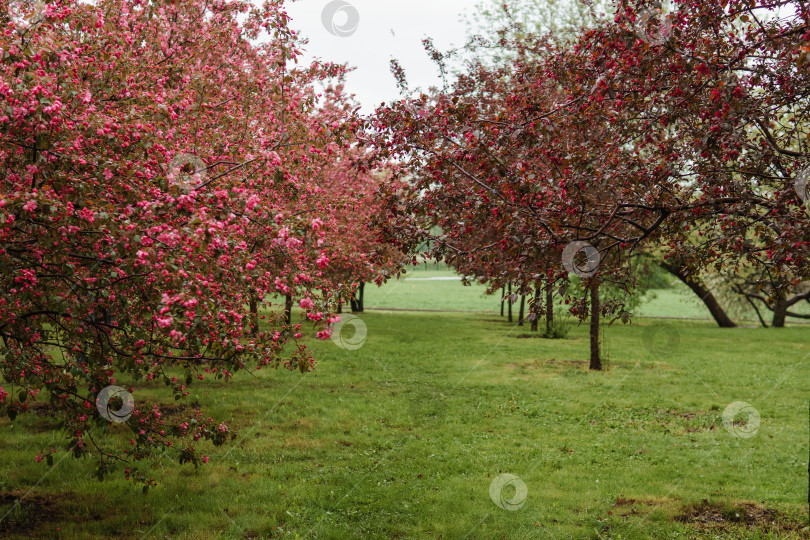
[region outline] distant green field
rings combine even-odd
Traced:
[[[575,327],[567,340],[519,339],[522,331],[489,314],[366,312],[361,319],[368,329],[365,345],[357,351],[343,350],[331,341],[310,341],[319,366],[308,376],[280,371],[240,372],[233,381],[196,383],[185,406],[198,401],[205,413],[227,421],[241,438],[219,449],[200,442],[199,451],[212,457],[210,463],[195,470],[170,454],[153,471],[161,483],[146,494],[117,475],[102,483],[92,478],[92,461],[69,458],[56,419],[44,413],[0,419],[0,536],[8,538],[162,538],[471,539],[575,539],[714,538],[724,539],[807,538],[808,390],[810,345],[806,328],[722,330],[709,322],[640,320],[608,328],[604,337],[608,371],[594,374],[587,370],[587,326]],[[157,382],[135,386],[135,406],[178,406]],[[760,418],[737,414],[724,426],[723,413],[734,402],[749,402]],[[34,460],[37,451],[57,447],[54,469]],[[126,445],[127,426],[109,426]]]
[[[711,315],[703,303],[684,284],[678,283],[670,289],[652,291],[639,307],[635,314],[644,317],[666,317],[711,319]]]
[[[405,279],[393,280],[380,287],[368,284],[365,289],[365,306],[373,308],[395,308],[418,309],[471,311],[489,311],[494,312],[499,309],[499,298],[495,296],[485,296],[485,286],[475,283],[467,287],[463,286],[460,281],[433,281],[437,278],[446,278],[456,276],[452,271],[418,271],[407,274]]]
[[[380,287],[370,284],[365,288],[365,306],[376,309],[411,309],[500,312],[500,295],[485,296],[486,287],[477,283],[463,287],[460,281],[436,280],[457,275],[451,270],[425,270],[423,266],[407,273],[405,279],[393,280]],[[640,317],[669,318],[689,318],[711,320],[711,316],[703,303],[682,283],[676,282],[671,289],[655,290],[650,292],[633,315]],[[759,324],[753,310],[746,310],[736,318],[738,323],[752,325]],[[806,311],[804,306],[798,306],[799,311]]]

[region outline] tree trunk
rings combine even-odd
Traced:
[[[600,329],[600,309],[599,286],[595,280],[590,287],[591,302],[590,323],[590,370],[602,371],[602,363],[600,355],[599,335]]]
[[[341,314],[342,312],[342,300],[340,296],[337,296],[337,311],[336,309],[337,314]]]
[[[534,316],[532,320],[531,327],[532,332],[538,332],[539,323],[538,316],[538,307],[541,294],[540,288],[536,286],[535,293],[533,309],[531,311]]]
[[[778,293],[773,306],[773,313],[772,328],[784,328],[788,309],[784,293]]]
[[[358,301],[358,311],[362,313],[363,311],[364,313],[364,293],[365,283],[361,281],[358,288],[359,292]]]
[[[291,324],[292,317],[291,312],[293,303],[292,294],[286,295],[285,311],[287,324]]]
[[[350,301],[351,310],[354,314],[360,312],[361,307],[360,302],[360,285],[359,283],[353,292]]]
[[[258,300],[255,295],[251,295],[250,300],[250,316],[251,330],[250,335],[255,336],[258,332],[259,327],[258,304]]]
[[[547,337],[551,336],[553,326],[554,318],[554,312],[552,283],[549,279],[549,283],[546,286],[545,290],[546,300],[546,329]]]
[[[502,295],[500,309],[500,316],[503,317],[504,315],[504,304],[506,300],[506,288],[504,285],[502,288]]]
[[[513,317],[512,302],[511,297],[512,291],[512,287],[511,282],[508,286],[508,293],[509,297],[508,302],[508,322],[513,322]]]
[[[683,266],[665,261],[660,261],[660,266],[675,276],[692,290],[703,302],[720,328],[737,328],[736,323],[729,317],[721,306],[716,298],[706,287],[700,279],[696,276],[689,278]]]
[[[525,295],[522,294],[521,297],[519,312],[518,322],[518,326],[523,326],[524,324],[525,308]]]

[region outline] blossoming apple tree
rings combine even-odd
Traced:
[[[229,379],[239,370],[278,365],[306,372],[314,362],[302,341],[300,324],[286,320],[283,307],[272,300],[293,290],[306,318],[322,326],[320,337],[328,338],[329,290],[340,286],[327,274],[329,233],[322,226],[330,209],[316,180],[326,155],[334,156],[350,149],[352,125],[340,116],[324,126],[314,82],[340,77],[344,67],[327,64],[298,65],[298,37],[290,30],[282,1],[265,2],[259,8],[246,1],[101,0],[92,5],[72,0],[49,3],[45,11],[3,18],[0,39],[0,158],[3,163],[0,197],[0,372],[5,382],[0,393],[0,410],[14,420],[33,400],[43,399],[62,419],[76,456],[91,452],[100,457],[100,476],[120,461],[131,478],[147,483],[151,481],[134,463],[173,450],[181,463],[207,461],[196,447],[203,438],[219,445],[234,436],[228,426],[196,410],[167,417],[158,405],[138,399],[138,385],[164,385],[177,400],[189,394],[192,383],[207,376]],[[126,415],[127,445],[118,445],[99,402],[105,388],[118,384],[134,395],[134,408]],[[128,404],[115,401],[104,406],[121,411]]]
[[[530,290],[532,279],[566,280],[565,246],[586,241],[598,250],[600,264],[585,276],[591,298],[573,299],[572,310],[579,316],[591,315],[591,368],[599,369],[598,314],[616,313],[625,322],[629,316],[620,303],[599,303],[598,286],[606,281],[632,289],[631,255],[650,246],[661,248],[684,269],[744,262],[763,265],[796,281],[806,275],[807,217],[795,189],[807,164],[806,123],[799,112],[807,101],[808,12],[786,1],[776,17],[764,18],[772,4],[743,2],[678,4],[677,12],[666,17],[644,2],[618,3],[615,20],[583,33],[569,45],[537,37],[508,44],[516,51],[510,66],[486,68],[473,60],[452,87],[424,96],[407,98],[377,111],[377,147],[407,162],[414,191],[403,212],[398,201],[386,218],[398,224],[387,228],[401,245],[421,245],[437,224],[443,233],[432,241],[433,255],[459,261],[457,267],[487,274],[478,277],[493,283],[517,282],[519,290]],[[707,235],[696,244],[693,233]]]

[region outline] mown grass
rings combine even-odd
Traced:
[[[46,416],[21,416],[15,423],[0,419],[1,493],[0,535],[11,537],[248,538],[807,538],[808,400],[808,333],[804,328],[720,330],[708,323],[640,321],[606,330],[607,372],[591,374],[586,368],[588,340],[585,326],[574,328],[567,340],[520,339],[525,332],[490,314],[364,313],[369,336],[361,349],[347,352],[331,342],[311,342],[319,363],[315,372],[304,376],[278,371],[241,374],[229,384],[208,382],[194,386],[194,397],[207,413],[225,420],[242,435],[234,444],[216,449],[201,445],[212,461],[198,470],[167,458],[158,473],[162,484],[145,494],[117,476],[101,483],[92,478],[91,462],[57,454],[54,468],[33,461],[37,450],[61,444],[54,420]],[[728,404],[745,401],[760,411],[761,425],[753,438],[736,438],[723,427],[721,417]],[[525,484],[529,496],[518,511],[501,510],[490,497],[490,484],[502,473],[516,474]],[[158,387],[137,387],[136,404],[164,399]],[[508,487],[502,494],[508,500],[515,491]]]

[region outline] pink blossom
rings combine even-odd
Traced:
[[[259,195],[253,194],[248,199],[246,203],[246,209],[249,211],[253,211],[254,208],[259,204],[260,200],[258,196]]]
[[[88,208],[84,206],[77,214],[80,218],[85,220],[89,222],[89,223],[93,223],[95,219],[95,212]]]
[[[323,340],[329,339],[331,336],[331,330],[329,329],[325,329],[327,330],[319,331],[317,334],[317,338]]]
[[[157,318],[157,323],[160,328],[165,329],[171,327],[173,322],[173,316],[169,315],[165,317],[161,317]]]
[[[307,297],[300,300],[299,304],[302,309],[309,309],[313,308],[315,304],[314,303],[312,299],[308,297]]]

